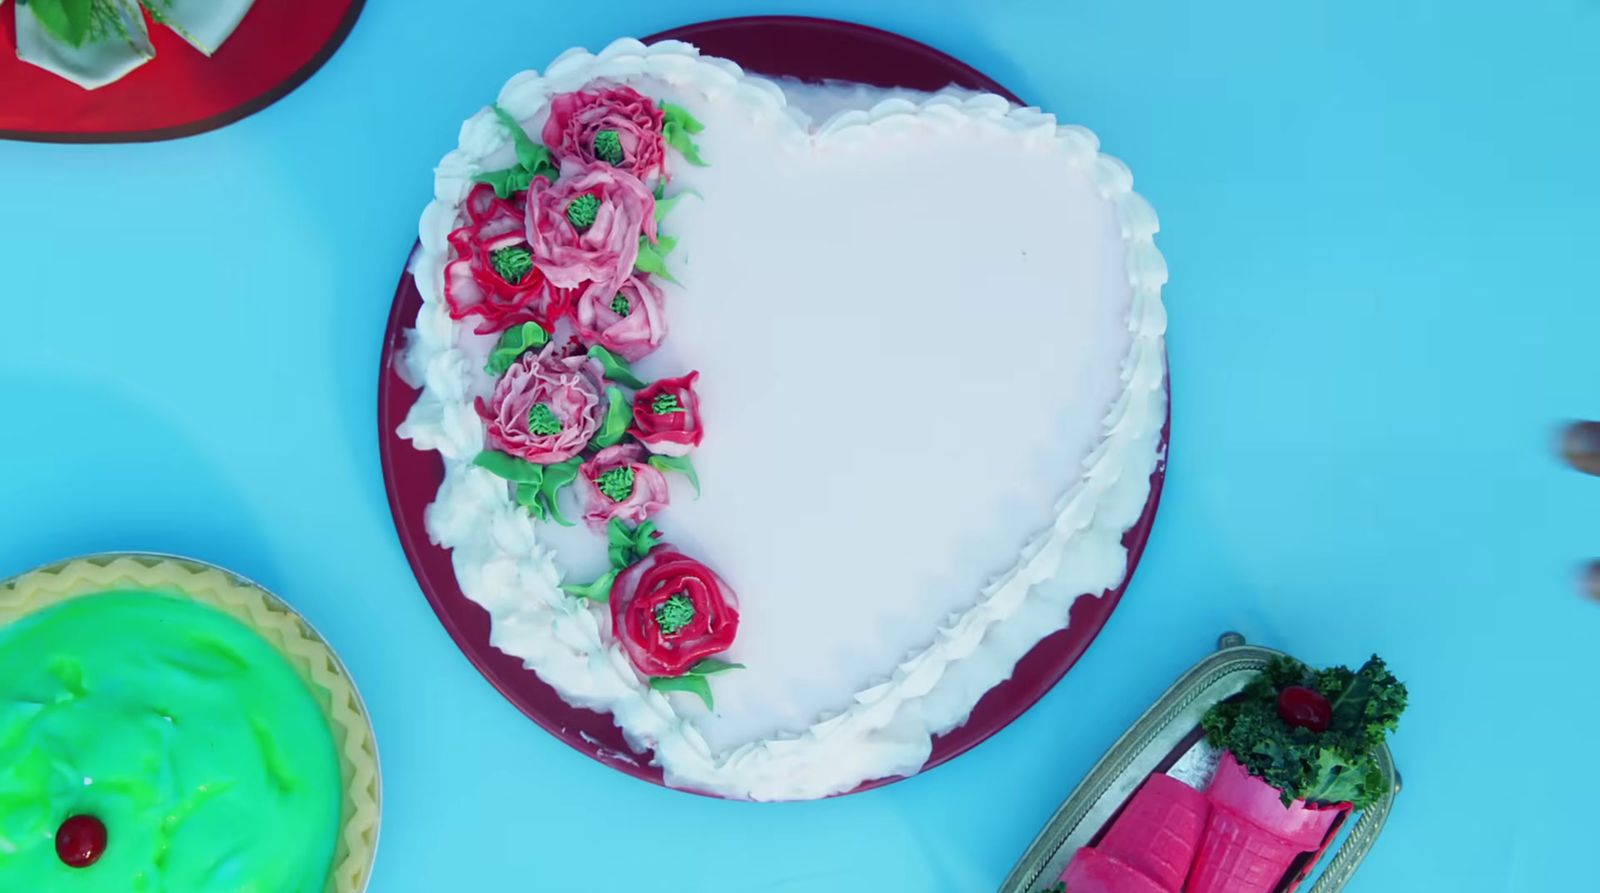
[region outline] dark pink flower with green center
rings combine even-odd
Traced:
[[[619,518],[637,524],[646,520],[669,503],[669,488],[663,472],[648,464],[649,453],[637,444],[621,444],[601,449],[593,458],[581,464],[579,477],[585,497],[585,519],[596,531],[604,531],[612,518]]]
[[[526,229],[532,264],[554,288],[594,291],[609,301],[634,272],[642,239],[657,242],[654,195],[640,180],[625,171],[598,163],[586,167],[564,166],[561,178],[553,184],[543,177],[536,177],[529,189],[526,210]]]
[[[626,86],[597,83],[592,89],[557,95],[550,101],[550,115],[542,131],[542,140],[553,156],[560,161],[571,160],[586,164],[600,162],[623,170],[642,180],[648,181],[664,172],[663,111],[648,97]]]
[[[558,464],[580,453],[594,437],[604,415],[601,363],[582,355],[562,356],[550,345],[541,351],[527,353],[504,373],[486,407],[480,399],[478,408],[487,423],[486,442],[489,448],[537,464]]]
[[[667,324],[662,292],[644,276],[628,277],[615,294],[607,295],[591,288],[579,298],[573,314],[579,336],[588,344],[597,344],[631,362],[637,361],[655,350],[666,336]]]

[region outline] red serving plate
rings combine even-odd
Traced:
[[[465,655],[502,694],[539,725],[575,749],[634,777],[662,785],[662,770],[631,750],[609,714],[572,707],[521,662],[489,645],[490,623],[487,612],[460,592],[448,552],[428,541],[423,516],[444,476],[438,453],[418,451],[394,433],[418,395],[395,372],[405,330],[413,325],[422,300],[409,273],[402,272],[385,336],[379,390],[379,438],[385,481],[398,534],[423,591],[440,620]],[[750,17],[707,22],[662,32],[645,40],[679,39],[691,42],[708,54],[730,59],[754,72],[812,80],[837,79],[878,85],[934,90],[953,84],[993,92],[1021,102],[998,83],[950,56],[896,34],[845,22],[797,17]],[[1102,628],[1126,589],[1124,584],[1103,594],[1080,596],[1072,607],[1070,626],[1043,639],[1019,662],[1011,678],[986,693],[963,726],[936,738],[924,771],[966,752],[1016,719],[1068,672]],[[1130,578],[1149,537],[1164,482],[1165,457],[1152,475],[1150,496],[1141,518],[1124,536]],[[859,786],[856,791],[879,787],[896,779],[875,779]],[[1170,424],[1170,411],[1160,439],[1164,458]]]
[[[166,27],[151,25],[149,34],[157,56],[121,79],[91,92],[15,56],[16,27],[13,7],[0,7],[0,118],[0,138],[49,142],[129,142],[162,140],[191,135],[221,127],[263,109],[300,85],[322,66],[350,33],[365,0],[258,0],[215,54],[208,58]]]

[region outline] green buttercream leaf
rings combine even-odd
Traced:
[[[508,199],[514,195],[527,189],[535,176],[543,176],[553,182],[559,177],[559,169],[546,148],[535,143],[509,114],[497,105],[492,105],[492,109],[502,125],[512,136],[518,163],[512,167],[501,170],[480,173],[473,178],[474,182],[487,183],[493,187],[498,197]]]
[[[655,536],[657,529],[655,523],[647,520],[639,525],[634,531],[635,550],[641,557],[647,554],[659,544]]]
[[[540,486],[540,496],[552,520],[563,526],[574,526],[572,522],[566,519],[559,509],[559,494],[573,483],[577,476],[583,460],[579,457],[575,457],[565,462],[544,467],[544,476]]]
[[[681,284],[667,270],[662,251],[658,249],[658,245],[663,244],[670,246],[675,246],[676,242],[668,237],[663,236],[658,239],[658,243],[651,244],[646,237],[641,236],[638,254],[635,264],[636,270],[648,274],[655,275],[674,284]]]
[[[706,166],[691,135],[699,133],[705,129],[703,124],[696,119],[683,107],[670,103],[662,103],[664,122],[662,132],[664,142],[677,151],[693,166]]]
[[[485,371],[496,378],[502,375],[528,351],[540,348],[548,343],[549,335],[538,323],[530,321],[504,331],[489,356]]]
[[[486,450],[474,457],[473,464],[484,469],[497,476],[515,483],[529,483],[537,485],[542,482],[545,471],[544,467],[498,451]]]
[[[631,388],[638,389],[646,387],[647,383],[635,375],[627,361],[599,345],[594,345],[587,354],[601,363],[605,378]]]
[[[598,432],[592,442],[596,447],[603,448],[614,445],[622,440],[632,419],[631,405],[620,389],[614,386],[608,386],[606,390],[608,405],[606,415]],[[635,388],[643,385],[630,385]]]
[[[700,155],[697,147],[685,129],[675,123],[669,122],[663,128],[662,135],[665,143],[680,153],[689,164],[699,167],[707,166],[705,162]]]
[[[728,662],[713,658],[706,658],[693,665],[688,672],[693,675],[708,676],[733,670],[746,668],[743,664]]]
[[[516,484],[515,497],[518,505],[527,510],[537,520],[546,520],[546,512],[541,495],[541,489],[539,483],[525,482]]]
[[[686,675],[677,677],[652,677],[650,681],[650,687],[655,690],[663,692],[684,692],[691,693],[699,697],[708,709],[714,709],[714,703],[710,685],[703,676]]]
[[[554,493],[572,483],[576,478],[583,460],[579,457],[574,457],[564,462],[544,467],[543,487],[547,493]]]
[[[566,592],[577,597],[597,602],[608,602],[610,591],[617,575],[617,570],[610,570],[589,584],[562,584],[561,589]]]
[[[656,252],[663,257],[674,251],[678,243],[677,238],[663,234],[659,235],[654,247]]]
[[[521,192],[527,189],[536,175],[544,175],[553,182],[554,176],[553,171],[544,171],[534,172],[518,167],[513,169],[509,179],[508,186],[513,193]]]
[[[497,196],[503,199],[509,199],[515,191],[511,186],[510,177],[521,168],[509,168],[501,170],[480,173],[473,178],[474,182],[486,183],[492,186]]]
[[[689,134],[697,134],[705,130],[704,125],[700,122],[685,108],[676,104],[663,102],[660,106],[663,112],[664,122],[668,124],[675,124]]]
[[[535,174],[523,168],[519,165],[503,170],[481,173],[474,177],[474,182],[487,183],[493,187],[498,197],[509,200],[513,195],[525,191],[529,186]],[[547,171],[543,174],[553,179],[554,174]]]
[[[664,472],[675,472],[685,475],[694,488],[696,497],[699,498],[701,491],[697,473],[692,464],[691,460],[686,456],[677,457],[657,455],[651,457],[648,461],[650,465]]]
[[[633,528],[629,528],[621,519],[613,518],[608,525],[607,532],[609,546],[608,555],[614,567],[620,569],[628,567],[646,555],[659,544],[655,538],[656,527],[653,521],[646,521]]]
[[[658,223],[677,206],[680,201],[686,196],[700,197],[698,193],[692,190],[684,190],[669,198],[658,197],[656,202],[654,216]]]
[[[554,168],[549,151],[544,147],[533,141],[513,117],[497,104],[493,104],[491,108],[504,128],[511,134],[519,166],[531,173],[536,173],[542,168]]]
[[[632,541],[631,531],[621,519],[614,518],[609,521],[607,529],[608,544],[614,547],[631,545]]]
[[[663,259],[656,251],[653,245],[646,239],[641,237],[638,254],[635,264],[635,270],[645,273],[666,276],[666,270]]]

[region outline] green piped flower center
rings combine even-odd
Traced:
[[[622,502],[632,495],[635,482],[635,473],[632,467],[626,466],[620,466],[609,469],[598,476],[595,482],[598,489],[609,499],[614,502]]]
[[[671,596],[656,608],[655,617],[662,636],[672,636],[691,623],[697,614],[692,601],[685,593],[678,593]]]
[[[565,214],[572,226],[580,232],[586,231],[595,223],[600,205],[600,199],[594,195],[585,193],[575,198],[566,206]]]
[[[530,249],[524,245],[515,245],[492,250],[489,260],[496,274],[511,286],[518,284],[531,273],[533,268]]]
[[[680,405],[678,398],[675,394],[663,393],[654,398],[651,407],[653,414],[661,415],[686,412],[685,408]]]
[[[615,166],[622,164],[624,160],[624,153],[619,134],[614,130],[606,129],[596,133],[594,139],[594,151],[595,157],[608,164]]]
[[[615,295],[610,304],[610,309],[616,314],[620,316],[627,316],[631,310],[630,302],[625,294],[619,292]]]
[[[544,403],[536,403],[530,409],[528,419],[528,426],[531,434],[539,436],[548,436],[560,433],[563,429],[562,422],[548,405]]]

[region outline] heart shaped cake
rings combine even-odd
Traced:
[[[577,50],[508,81],[495,103],[464,123],[458,148],[441,160],[412,270],[424,301],[406,351],[403,375],[422,390],[399,434],[444,458],[444,481],[426,517],[430,537],[450,550],[461,590],[492,616],[492,641],[577,706],[610,712],[633,746],[652,752],[669,785],[751,800],[816,798],[921,768],[934,736],[958,726],[1041,638],[1068,625],[1071,603],[1121,586],[1129,558],[1121,540],[1145,510],[1166,416],[1164,263],[1152,240],[1157,217],[1091,133],[993,95],[771,82],[682,43],[620,40],[596,55]]]

